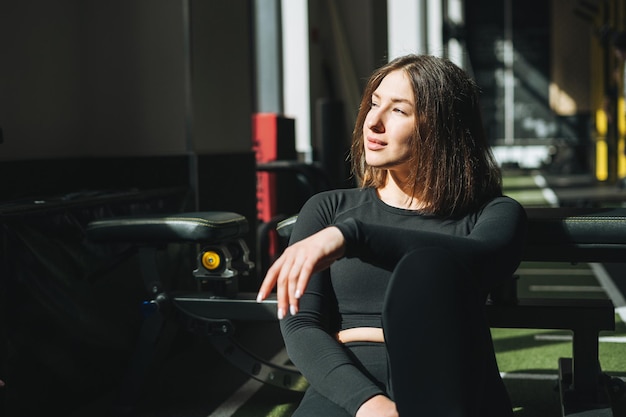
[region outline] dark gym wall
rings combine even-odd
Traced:
[[[255,161],[252,145],[251,117],[254,111],[253,54],[251,40],[251,2],[244,0],[221,2],[201,0],[191,0],[190,7],[191,78],[193,115],[191,122],[193,145],[198,158],[198,202],[201,209],[237,211],[247,217],[253,225],[256,218],[256,190]]]
[[[1,160],[71,157],[155,155],[185,153],[184,118],[185,106],[182,1],[95,1],[65,0],[58,2],[33,0],[26,2],[3,2],[0,17],[4,55],[0,75],[3,99],[0,103],[0,119],[4,132],[4,143],[0,149]]]
[[[36,415],[52,410],[53,414],[70,415],[71,411],[96,401],[101,395],[116,392],[129,367],[141,322],[139,307],[146,297],[135,256],[122,257],[116,249],[87,242],[83,234],[87,221],[106,216],[172,211],[177,209],[224,210],[242,213],[252,222],[249,245],[254,256],[255,196],[255,163],[251,143],[252,98],[249,20],[250,1],[172,0],[29,0],[0,2],[0,126],[4,135],[0,148],[0,378],[8,384],[0,393],[0,416]],[[162,257],[172,279],[189,280],[190,270],[175,246]],[[198,188],[197,206],[185,193],[169,192],[170,187]]]
[[[2,181],[1,201],[42,194],[72,192],[84,187],[122,188],[131,187],[152,188],[175,183],[186,185],[196,176],[192,155],[197,155],[199,163],[208,164],[202,170],[209,178],[198,178],[198,187],[208,189],[207,180],[213,192],[210,199],[203,199],[208,209],[222,208],[254,215],[254,162],[251,146],[250,116],[252,111],[251,58],[249,24],[250,4],[245,0],[218,2],[195,0],[113,0],[104,2],[96,0],[31,0],[27,2],[3,2],[0,6],[0,48],[3,63],[0,67],[0,125],[4,140],[0,147],[0,174],[12,182]],[[226,176],[240,185],[222,189],[216,175]],[[185,22],[186,5],[190,18]]]

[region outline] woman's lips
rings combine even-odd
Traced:
[[[386,146],[386,143],[382,141],[375,139],[371,138],[367,138],[366,144],[367,148],[368,149],[374,151],[382,149]]]

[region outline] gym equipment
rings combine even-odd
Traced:
[[[145,302],[146,310],[156,313],[148,316],[138,351],[139,356],[150,356],[152,347],[164,320],[179,319],[187,330],[210,337],[211,342],[221,354],[242,371],[262,382],[295,391],[304,391],[306,384],[296,368],[272,363],[257,356],[239,344],[233,337],[236,320],[255,321],[276,321],[276,301],[271,299],[256,303],[256,293],[239,292],[239,279],[250,275],[253,266],[249,259],[249,250],[243,238],[248,231],[248,221],[239,214],[230,212],[193,212],[170,215],[119,217],[89,222],[86,232],[87,238],[94,242],[105,243],[129,242],[137,246],[144,286],[151,298]],[[157,265],[158,253],[165,245],[174,243],[198,244],[197,267],[191,272],[198,285],[198,291],[175,291],[165,287],[160,277]],[[143,358],[143,363],[131,371],[131,385],[139,384],[148,359]],[[140,387],[129,386],[128,391],[134,391]]]

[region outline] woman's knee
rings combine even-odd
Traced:
[[[405,255],[396,266],[391,276],[386,296],[410,293],[431,297],[439,295],[444,296],[453,292],[473,291],[474,281],[466,261],[459,255],[445,248],[431,247],[417,249]]]
[[[413,251],[408,254],[399,262],[390,279],[383,305],[383,326],[388,328],[392,323],[394,327],[408,325],[425,329],[438,326],[461,325],[465,326],[480,321],[480,316],[484,302],[465,263],[455,257],[452,252],[444,248],[426,248]]]

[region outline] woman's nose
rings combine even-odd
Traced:
[[[366,122],[368,128],[373,131],[378,132],[382,131],[383,130],[383,126],[381,118],[375,115],[371,115]]]

